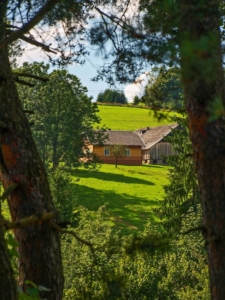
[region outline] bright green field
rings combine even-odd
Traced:
[[[130,233],[138,230],[142,230],[148,219],[153,220],[158,220],[153,210],[153,209],[158,207],[159,201],[163,199],[164,194],[163,185],[168,184],[167,176],[169,167],[156,165],[132,166],[119,165],[116,169],[114,165],[102,165],[100,171],[94,172],[96,171],[79,170],[73,171],[73,183],[71,187],[76,195],[78,195],[78,203],[92,210],[96,210],[102,205],[106,204],[111,213],[111,223],[114,225],[124,233]]]
[[[99,111],[98,115],[100,116],[101,120],[100,127],[104,125],[109,128],[113,130],[135,130],[139,128],[150,126],[151,127],[174,123],[170,118],[176,114],[171,112],[167,112],[161,113],[167,118],[162,118],[160,122],[158,120],[154,115],[154,111],[153,110],[129,107],[111,106],[98,105]]]

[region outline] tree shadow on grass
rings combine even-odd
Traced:
[[[137,232],[139,230],[143,230],[148,220],[155,222],[157,217],[155,214],[153,209],[157,207],[159,202],[153,199],[151,200],[146,200],[140,197],[131,196],[127,194],[118,194],[113,191],[107,191],[99,190],[81,185],[77,185],[71,182],[70,187],[72,192],[77,195],[78,199],[78,204],[95,211],[101,206],[105,204],[110,213],[109,221],[112,222],[116,229],[121,231],[122,234],[128,234]]]
[[[117,174],[99,171],[93,171],[81,170],[77,170],[75,171],[71,171],[71,174],[74,176],[82,178],[93,178],[101,180],[117,182],[124,183],[134,184],[138,184],[155,185],[153,182],[141,179],[128,176],[120,174]]]
[[[142,166],[146,168],[152,169],[151,168],[153,169],[154,168],[158,169],[168,167],[170,167],[170,165],[165,165],[151,164],[143,164]]]

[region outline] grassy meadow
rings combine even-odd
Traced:
[[[130,166],[120,165],[116,169],[114,165],[108,165],[104,164],[99,171],[90,171],[82,169],[74,170],[72,173],[72,180],[71,188],[78,198],[78,204],[86,207],[91,210],[96,210],[101,206],[105,204],[110,211],[110,222],[116,229],[120,229],[122,233],[127,234],[143,229],[148,219],[154,221],[158,220],[153,210],[159,206],[159,201],[163,199],[164,194],[163,185],[169,184],[168,183],[167,175],[169,166],[150,165],[136,166]]]
[[[176,114],[173,112],[166,112],[161,111],[157,113],[161,116],[164,116],[160,120],[155,116],[155,112],[153,110],[142,108],[129,107],[117,106],[110,106],[98,105],[99,111],[98,115],[101,117],[101,122],[100,127],[104,125],[113,130],[136,130],[136,129],[149,126],[152,127],[174,123],[170,118]]]

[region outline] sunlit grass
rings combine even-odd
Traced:
[[[99,111],[98,115],[100,116],[101,120],[100,127],[104,125],[113,130],[135,130],[139,128],[150,126],[151,127],[174,123],[170,118],[176,114],[172,112],[159,112],[165,117],[160,120],[154,115],[154,110],[129,107],[109,106],[99,105]]]
[[[153,209],[159,207],[159,201],[163,199],[164,193],[163,186],[169,183],[167,176],[169,167],[165,166],[152,165],[138,166],[127,166],[121,165],[117,168],[113,165],[103,165],[100,171],[93,172],[81,169],[79,170],[73,171],[73,183],[71,187],[78,197],[78,204],[86,207],[91,210],[96,210],[102,205],[106,204],[111,213],[111,222],[116,228],[121,230],[124,233],[128,233],[143,229],[148,219],[155,221],[158,219]]]

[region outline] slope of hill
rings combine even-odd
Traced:
[[[83,169],[77,169],[72,171],[72,175],[71,192],[77,195],[77,204],[88,208],[88,209],[96,211],[102,205],[107,204],[107,207],[110,211],[110,216],[109,221],[117,230],[121,230],[123,234],[129,234],[138,230],[143,230],[149,218],[152,221],[158,221],[158,218],[154,210],[154,209],[159,207],[159,203],[163,198],[165,194],[163,186],[168,184],[168,166],[151,165],[135,166],[129,166],[121,165],[116,168],[112,165],[103,164],[99,171],[91,171]]]
[[[165,116],[159,121],[155,115],[154,111],[149,109],[129,107],[100,105],[98,105],[99,111],[98,115],[100,116],[101,120],[100,128],[104,125],[109,128],[113,130],[135,130],[139,128],[150,126],[151,127],[174,123],[170,118],[176,114],[172,112],[166,112],[160,111],[159,114]]]

